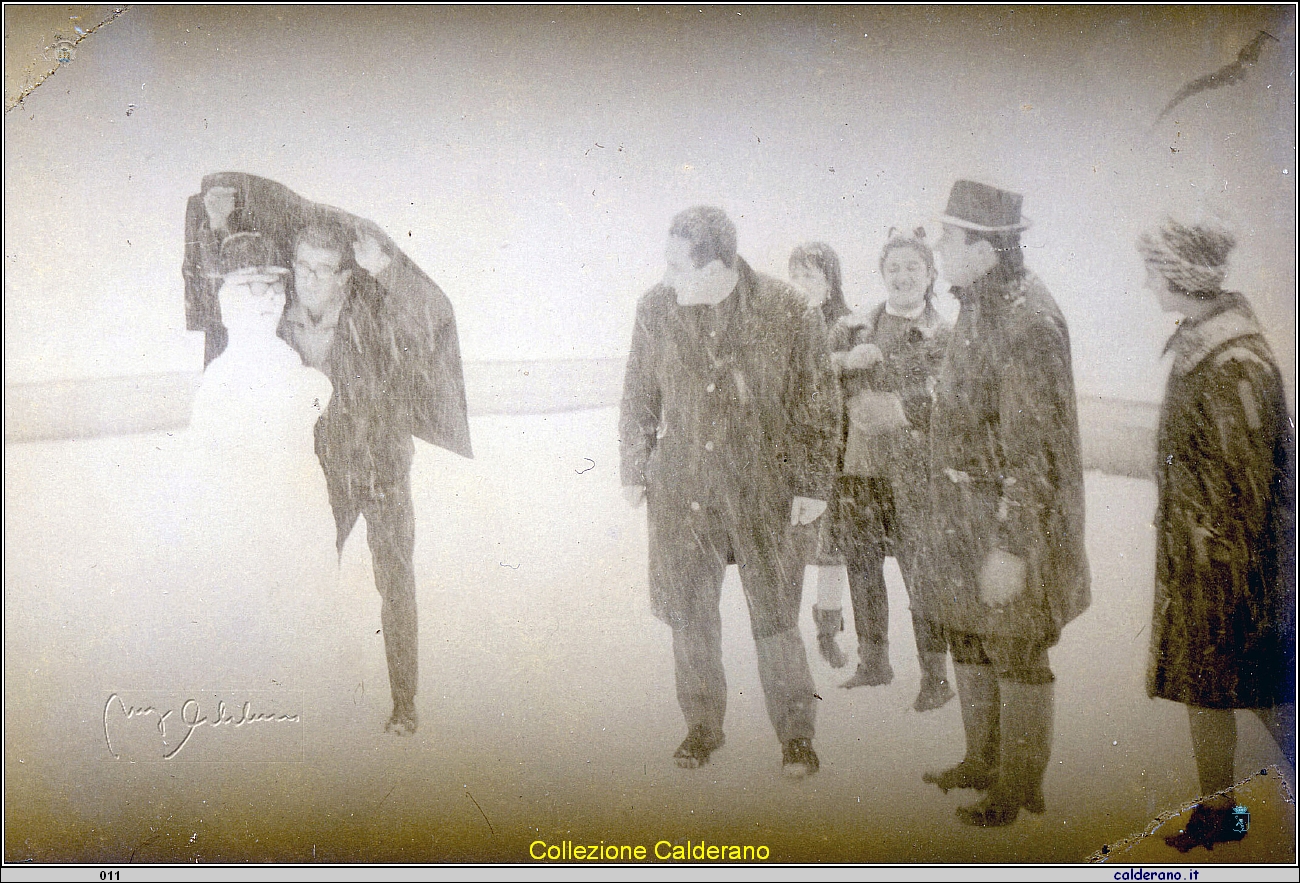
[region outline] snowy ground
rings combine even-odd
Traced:
[[[959,759],[963,745],[957,703],[923,716],[910,710],[919,676],[902,585],[889,566],[893,684],[847,692],[835,686],[845,675],[816,658],[807,592],[803,627],[821,697],[816,744],[822,773],[800,784],[782,780],[778,747],[764,711],[743,599],[733,571],[724,590],[724,640],[730,688],[726,747],[701,771],[679,771],[669,759],[684,731],[673,693],[669,631],[651,616],[645,599],[645,511],[627,509],[618,492],[616,414],[609,409],[537,416],[483,416],[471,421],[477,459],[468,462],[420,445],[415,466],[421,651],[420,732],[405,741],[381,733],[389,708],[378,608],[361,533],[346,548],[337,585],[289,598],[227,598],[219,607],[230,622],[198,625],[188,646],[167,631],[186,589],[164,578],[169,437],[159,434],[5,446],[5,858],[12,861],[527,861],[530,842],[766,844],[772,861],[1073,862],[1146,827],[1156,816],[1196,797],[1196,780],[1184,709],[1146,696],[1143,685],[1150,621],[1154,488],[1148,481],[1088,474],[1088,534],[1095,600],[1051,655],[1058,678],[1054,754],[1046,785],[1048,812],[1000,830],[966,829],[953,815],[971,793],[939,794],[919,774]],[[303,721],[198,727],[170,760],[184,725],[155,740],[157,716],[127,719],[108,699],[173,707],[175,724],[188,697],[214,715],[216,700],[297,716]],[[1256,721],[1243,718],[1237,765],[1240,774],[1278,762],[1275,748]],[[289,678],[261,681],[269,644],[296,635],[303,665]],[[1242,845],[1277,842],[1277,854],[1239,853],[1242,860],[1294,860],[1294,806],[1271,841],[1255,832]],[[218,667],[195,681],[196,660]],[[259,629],[264,617],[284,629]]]

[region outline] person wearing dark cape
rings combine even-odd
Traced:
[[[274,181],[243,173],[225,172],[205,177],[201,194],[188,200],[185,268],[187,317],[193,329],[208,333],[207,362],[218,356],[225,339],[219,310],[206,268],[212,240],[223,238],[223,232],[258,232],[291,271],[293,284],[278,332],[310,366],[326,373],[335,388],[325,413],[315,426],[316,452],[324,471],[336,525],[336,543],[340,552],[359,516],[365,515],[377,589],[383,600],[381,614],[393,705],[386,731],[407,736],[417,729],[418,639],[414,566],[414,519],[410,481],[414,437],[466,457],[472,457],[460,351],[452,304],[438,286],[373,223],[333,207],[314,204]],[[233,210],[218,218],[231,201],[224,191],[233,191]],[[208,196],[216,188],[220,199]]]

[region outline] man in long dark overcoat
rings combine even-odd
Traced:
[[[931,428],[931,483],[937,616],[950,638],[966,737],[966,757],[956,767],[924,776],[942,789],[971,788],[988,792],[979,804],[957,810],[961,820],[977,826],[1013,823],[1021,807],[1043,813],[1042,781],[1050,755],[1054,678],[1047,655],[1066,625],[1090,603],[1090,579],[1084,545],[1084,487],[1068,330],[1059,308],[1041,281],[1024,267],[1019,236],[1029,223],[1021,216],[1022,196],[972,181],[958,181],[952,189],[936,251],[961,307],[935,391]]]
[[[726,690],[722,659],[719,596],[726,565],[737,563],[748,604],[767,708],[783,750],[783,770],[792,777],[812,774],[820,765],[811,743],[814,732],[814,689],[798,624],[804,562],[792,543],[791,525],[811,523],[824,511],[834,473],[839,411],[820,319],[788,285],[754,272],[736,253],[735,227],[721,210],[699,206],[677,215],[670,228],[665,281],[641,297],[626,374],[620,421],[621,477],[630,503],[648,500],[650,590],[654,614],[672,628],[677,694],[689,731],[674,757],[679,767],[699,767],[722,745]]]
[[[466,457],[472,456],[458,335],[452,305],[440,288],[373,223],[335,208],[314,203],[273,181],[237,171],[205,176],[202,190],[187,206],[186,259],[186,309],[191,328],[207,332],[206,361],[216,358],[225,344],[225,331],[209,280],[213,248],[231,232],[260,232],[283,264],[293,268],[293,285],[278,334],[299,352],[305,364],[325,372],[333,384],[333,396],[315,428],[316,451],[325,475],[341,550],[359,517],[365,516],[377,590],[382,597],[381,618],[393,705],[386,731],[405,736],[417,730],[418,631],[414,564],[414,517],[410,479],[415,437]]]

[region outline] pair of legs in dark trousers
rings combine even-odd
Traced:
[[[802,588],[802,561],[786,535],[773,542],[772,524],[747,521],[740,507],[702,507],[678,516],[655,507],[652,500],[650,531],[652,589],[666,601],[657,612],[672,626],[677,697],[689,730],[701,728],[720,745],[727,698],[721,643],[720,593],[727,563],[737,563],[751,619],[766,706],[777,736],[783,745],[795,739],[812,739],[815,721],[815,689],[797,624]]]
[[[672,629],[677,697],[689,730],[701,724],[708,733],[721,738],[727,699],[727,690],[721,650],[721,620],[715,603],[714,614],[706,621]],[[779,739],[783,744],[795,738],[811,739],[814,733],[815,713],[812,703],[814,690],[803,643],[797,629],[792,628],[766,636],[755,636],[759,670],[767,710]]]
[[[365,518],[376,586],[382,600],[381,621],[393,706],[389,729],[402,733],[412,733],[417,725],[415,703],[418,681],[418,624],[413,561],[415,526],[408,468],[383,486],[348,494],[333,482],[329,482],[331,497],[340,526],[352,527],[358,514]]]
[[[1054,703],[1054,676],[1048,661],[1048,648],[1055,641],[951,632],[947,634],[951,648],[966,739],[966,755],[958,765],[939,773],[927,773],[923,779],[939,786],[945,793],[952,788],[970,788],[989,792],[979,804],[958,809],[958,817],[969,825],[998,826],[1013,823],[1021,807],[1040,814],[1046,810],[1041,786],[1050,757]]]
[[[942,627],[921,615],[915,595],[920,589],[925,564],[923,484],[898,488],[891,478],[842,476],[839,485],[839,516],[842,532],[840,545],[845,555],[861,663],[857,674],[844,686],[883,684],[893,678],[888,659],[888,599],[883,569],[885,558],[892,554],[897,559],[912,601],[912,624],[923,675],[930,680],[945,681],[947,644]]]

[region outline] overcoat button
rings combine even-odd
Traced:
[[[706,451],[712,452],[714,448],[714,445],[712,441],[708,441],[704,446]]]
[[[706,388],[706,391],[711,393],[716,390],[716,385],[713,383],[709,383]]]
[[[690,503],[690,507],[692,511],[700,511],[700,504],[694,501]]]

